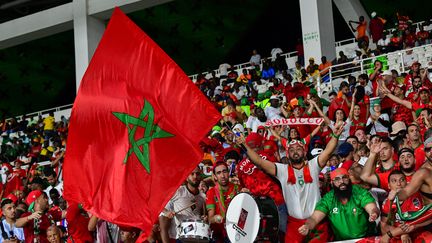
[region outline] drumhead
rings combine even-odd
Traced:
[[[255,241],[259,231],[260,225],[260,214],[259,209],[257,204],[252,196],[246,193],[240,193],[234,197],[228,207],[226,215],[226,230],[229,238],[231,242],[249,243]]]

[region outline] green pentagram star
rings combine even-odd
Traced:
[[[128,151],[123,162],[125,164],[128,160],[130,155],[133,153],[135,154],[148,173],[150,173],[149,148],[149,144],[153,139],[158,138],[163,138],[175,136],[163,130],[156,124],[154,124],[154,112],[153,108],[149,102],[145,101],[144,106],[138,118],[125,113],[113,112],[113,115],[125,124],[128,130],[128,137],[131,147]],[[135,134],[138,127],[145,128],[144,135],[141,139],[135,140]],[[143,120],[147,115],[147,121]],[[139,149],[142,145],[142,151]],[[133,125],[132,129],[129,125]]]

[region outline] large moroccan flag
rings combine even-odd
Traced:
[[[64,195],[66,200],[83,203],[85,209],[103,219],[122,225],[139,227],[148,235],[161,210],[187,176],[199,162],[203,155],[199,148],[199,142],[220,118],[219,114],[210,103],[172,59],[124,14],[116,8],[98,47],[82,80],[72,111],[64,168]]]

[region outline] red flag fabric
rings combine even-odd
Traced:
[[[220,118],[219,113],[169,56],[123,13],[117,7],[82,80],[72,111],[64,168],[64,197],[69,201],[82,203],[85,209],[101,218],[120,225],[140,227],[148,235],[161,210],[176,190],[202,158],[203,154],[199,147],[199,142]]]

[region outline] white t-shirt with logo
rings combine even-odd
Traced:
[[[176,192],[170,200],[165,207],[166,210],[173,212],[177,212],[187,207],[188,208],[176,214],[174,218],[175,224],[171,223],[171,226],[169,232],[169,236],[171,239],[175,239],[178,237],[177,232],[177,227],[181,225],[181,223],[187,220],[199,220],[205,209],[205,195],[201,193],[195,195],[191,193],[185,185],[182,185]],[[195,203],[194,206],[190,204]]]
[[[312,214],[318,201],[321,199],[319,187],[319,174],[321,170],[318,163],[318,156],[308,162],[310,172],[313,182],[311,183],[305,183],[303,173],[304,167],[300,170],[293,168],[296,179],[296,184],[290,184],[287,182],[288,178],[288,165],[286,164],[276,163],[277,172],[276,175],[282,186],[283,194],[287,208],[288,208],[288,214],[293,217],[299,219],[305,219],[309,218]]]

